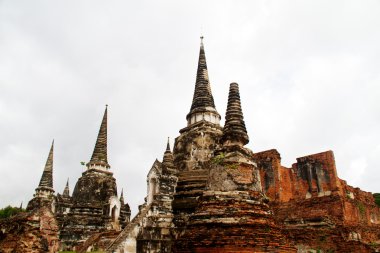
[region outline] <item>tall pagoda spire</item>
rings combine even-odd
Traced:
[[[67,182],[63,192],[62,196],[66,197],[70,197],[69,183],[69,179],[67,179]]]
[[[163,164],[168,167],[171,168],[175,167],[174,166],[174,160],[173,155],[170,148],[169,137],[168,138],[166,149],[164,153],[163,160]]]
[[[97,139],[92,156],[90,160],[91,161],[87,163],[87,168],[109,169],[110,165],[108,164],[107,153],[107,113],[108,105],[106,105],[106,107],[102,121],[97,138]]]
[[[120,202],[123,206],[124,204],[124,198],[123,193],[123,189],[122,187],[120,198]]]
[[[166,149],[166,151],[170,151],[171,152],[170,144],[170,140],[169,137],[168,137]]]
[[[38,187],[36,189],[36,196],[46,196],[51,194],[54,193],[53,184],[53,160],[54,144],[54,140],[53,140],[46,163],[44,169],[43,173],[40,180]]]
[[[239,87],[237,83],[230,83],[228,102],[226,114],[225,123],[223,130],[223,137],[222,137],[224,145],[235,145],[242,146],[246,145],[249,141],[249,139],[245,125],[242,111],[239,91]]]
[[[203,36],[200,36],[201,40],[199,58],[197,71],[195,88],[191,107],[190,111],[187,116],[188,126],[199,121],[204,120],[215,124],[219,124],[220,116],[216,110],[209,80],[206,59],[203,41]]]

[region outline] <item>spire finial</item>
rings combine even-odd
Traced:
[[[173,155],[171,151],[169,142],[169,138],[168,136],[168,140],[166,149],[164,153],[163,160],[162,160],[164,165],[166,165],[166,166],[171,168],[174,167],[174,160]]]
[[[121,191],[120,199],[119,199],[122,205],[124,205],[124,200],[123,191],[123,187]]]
[[[166,151],[171,151],[170,146],[170,140],[168,136],[167,143]]]
[[[69,183],[69,179],[68,177],[67,182],[62,195],[65,197],[70,197]]]
[[[88,164],[102,165],[108,168],[110,167],[108,163],[107,154],[107,116],[108,106],[107,104],[105,110],[104,114],[96,142],[92,156],[89,163]]]
[[[51,146],[47,160],[45,165],[44,170],[42,175],[38,186],[36,190],[36,193],[38,193],[41,188],[48,190],[51,192],[54,192],[53,187],[53,159],[54,145],[54,141],[53,139]]]
[[[225,124],[223,130],[223,137],[222,137],[224,145],[237,145],[242,146],[246,145],[249,141],[249,139],[245,125],[244,119],[242,111],[239,91],[239,87],[237,83],[231,83],[229,90],[228,102],[225,119]]]

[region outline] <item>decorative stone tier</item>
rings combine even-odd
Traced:
[[[29,202],[27,206],[27,211],[36,210],[42,207],[46,207],[50,209],[53,212],[55,212],[55,209],[56,197],[52,195],[51,195],[47,197],[35,197],[31,200]]]
[[[272,213],[267,203],[265,203],[262,194],[256,191],[205,191],[198,207],[194,214],[190,216],[186,229],[175,242],[173,248],[173,252],[179,252],[183,253],[192,252],[281,252],[283,253],[296,252],[295,248],[289,245],[279,228],[275,223]]]
[[[90,170],[83,173],[81,178],[79,178],[72,195],[74,205],[78,204],[89,203],[101,203],[108,202],[109,198],[113,196],[117,196],[117,190],[116,181],[111,172],[107,172],[99,170]]]
[[[202,193],[206,189],[208,177],[208,169],[210,165],[210,161],[214,156],[214,151],[220,149],[219,141],[222,135],[222,129],[221,127],[206,121],[202,121],[185,128],[180,131],[181,135],[176,138],[173,152],[174,158],[174,164],[178,174],[178,180],[173,203],[173,209],[174,213],[185,213],[192,212],[194,207],[196,206],[196,200]]]
[[[111,172],[108,172],[100,170],[87,170],[82,174],[75,186],[71,200],[72,200],[72,206],[63,223],[64,225],[61,231],[60,237],[63,243],[62,249],[69,249],[71,250],[95,233],[113,229],[117,230],[121,228],[119,226],[120,202],[117,195],[116,181]]]
[[[223,142],[225,146],[230,145],[239,145],[244,146],[249,142],[249,138],[247,132],[243,116],[240,99],[239,87],[237,83],[231,83],[229,92],[227,108],[225,119],[225,124],[223,130]]]

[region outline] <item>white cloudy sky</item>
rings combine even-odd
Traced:
[[[251,141],[247,146],[256,152],[274,148],[280,152],[284,166],[290,166],[297,157],[332,149],[335,153],[339,176],[350,184],[371,192],[380,192],[380,1],[176,1],[36,1],[0,0],[0,206],[25,204],[31,198],[38,183],[47,157],[51,141],[55,139],[54,183],[56,191],[62,192],[66,179],[70,178],[72,191],[76,181],[83,171],[80,161],[88,161],[92,152],[105,104],[109,104],[109,160],[120,191],[123,186],[134,213],[146,194],[146,174],[156,158],[161,160],[168,135],[173,139],[186,124],[185,116],[189,111],[193,93],[199,48],[199,36],[203,31],[210,78],[217,109],[223,116],[226,108],[229,82],[235,81],[239,83],[244,114]]]

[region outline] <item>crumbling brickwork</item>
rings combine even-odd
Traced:
[[[291,168],[282,167],[279,153],[275,149],[254,154],[255,161],[257,162],[266,195],[271,199],[271,203],[278,224],[282,225],[284,233],[297,245],[299,252],[307,252],[311,250],[319,250],[325,252],[371,252],[376,249],[380,239],[380,230],[379,221],[380,209],[376,206],[372,194],[350,186],[344,181],[338,178],[333,152],[329,151],[303,157],[297,159],[297,163],[293,164]]]
[[[20,213],[13,217],[2,220],[0,220],[0,252],[5,253],[47,253],[45,252],[53,253],[57,252],[59,248],[59,230],[58,223],[54,215],[49,208],[45,207],[28,212]]]

